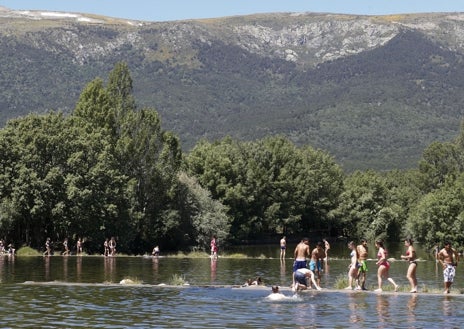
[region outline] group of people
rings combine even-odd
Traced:
[[[115,256],[116,254],[116,239],[113,237],[111,237],[111,239],[106,238],[103,245],[104,247],[104,256]]]
[[[348,248],[351,250],[350,255],[350,263],[348,267],[348,286],[344,289],[367,290],[366,286],[366,280],[368,269],[367,263],[368,255],[368,243],[366,239],[362,239],[357,246],[352,240],[348,244]],[[374,243],[377,250],[377,260],[376,265],[378,266],[377,275],[377,280],[378,288],[374,290],[381,293],[382,289],[383,279],[385,279],[393,285],[395,291],[397,291],[399,286],[396,283],[389,275],[390,262],[388,260],[388,253],[382,240],[378,240]],[[412,246],[412,241],[408,240],[411,246],[411,250],[409,256],[401,256],[401,258],[408,259],[411,263],[418,264],[414,261],[416,257],[414,248]],[[411,291],[412,292],[417,292],[417,279]],[[415,276],[415,271],[410,273]]]
[[[297,245],[294,252],[294,259],[292,281],[292,290],[296,291],[313,288],[320,290],[320,285],[321,273],[323,269],[323,262],[328,260],[327,252],[330,248],[330,244],[325,240],[317,243],[316,247],[311,250],[309,244],[309,239],[305,237]],[[361,239],[360,243],[356,245],[353,240],[347,244],[350,251],[350,262],[348,266],[348,286],[344,289],[367,290],[366,281],[368,269],[367,261],[369,252],[368,247],[368,241],[365,239]],[[459,255],[451,246],[451,242],[445,242],[444,246],[441,250],[437,250],[435,255],[437,260],[443,267],[444,286],[445,288],[444,293],[448,294],[454,280],[455,270],[459,260]],[[394,291],[398,291],[399,285],[389,275],[390,263],[388,259],[388,253],[383,241],[380,239],[375,241],[375,246],[377,250],[377,287],[376,292],[381,292],[384,279],[393,286]],[[405,253],[399,257],[409,263],[406,276],[410,284],[410,293],[417,293],[418,287],[416,274],[417,266],[417,256],[412,239],[408,238],[403,241],[406,248]],[[286,241],[285,235],[280,241],[280,257],[285,259]],[[308,265],[307,259],[310,260]]]
[[[314,289],[321,290],[320,285],[321,274],[323,267],[322,263],[326,257],[326,253],[323,247],[323,242],[318,242],[315,248],[311,252],[309,244],[309,239],[305,236],[296,247],[294,251],[294,256],[295,260],[293,265],[292,286],[293,291],[305,290],[314,286]],[[309,267],[307,263],[307,258],[310,258]]]
[[[103,244],[103,255],[107,257],[116,256],[116,247],[117,245],[115,237],[106,238]],[[51,256],[53,253],[52,242],[50,238],[46,238],[43,255],[46,256]],[[69,247],[68,238],[65,238],[63,242],[62,241],[63,250],[60,254],[64,256],[72,254]],[[76,243],[76,255],[83,255],[83,240],[79,237]],[[159,256],[160,252],[160,248],[157,244],[152,251],[152,256]],[[0,240],[0,250],[2,250],[3,240]]]
[[[103,244],[103,251],[104,249],[103,256],[116,256],[116,240],[113,236],[111,239],[106,238]],[[53,244],[50,237],[48,237],[45,242],[43,256],[49,256],[53,255]],[[65,256],[67,255],[71,255],[71,251],[68,238],[65,238],[62,243],[63,249],[61,255]],[[83,243],[84,243],[82,238],[78,238],[76,242],[76,255],[83,255]]]
[[[8,246],[5,246],[5,243],[3,239],[0,239],[0,255],[14,255],[15,253],[15,248],[13,244],[11,243],[8,244]]]
[[[53,243],[49,237],[48,237],[45,242],[43,256],[49,256],[53,255]],[[72,254],[69,245],[68,238],[65,238],[62,243],[63,247],[62,253],[60,254],[64,256]],[[78,255],[82,255],[83,251],[83,242],[81,238],[78,238],[77,242],[76,243],[76,254]]]

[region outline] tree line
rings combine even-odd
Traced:
[[[447,239],[459,245],[464,245],[464,126],[456,141],[431,144],[425,151],[416,169],[382,172],[370,170],[345,173],[328,152],[308,146],[298,147],[285,136],[270,136],[256,141],[240,141],[229,137],[215,141],[200,140],[187,155],[182,152],[179,138],[171,132],[163,130],[158,112],[150,108],[137,108],[132,89],[132,79],[126,63],[117,63],[105,82],[97,77],[84,88],[72,113],[68,115],[52,111],[44,115],[32,114],[9,121],[0,133],[0,237],[15,244],[40,248],[48,236],[54,241],[82,238],[88,252],[101,252],[104,238],[117,237],[119,251],[134,254],[144,253],[158,243],[164,250],[203,250],[208,248],[210,237],[215,234],[222,243],[241,243],[279,234],[302,236],[314,233],[335,236],[394,239],[408,236],[427,246]]]

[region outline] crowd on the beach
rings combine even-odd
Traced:
[[[312,289],[321,290],[321,274],[328,261],[328,255],[330,248],[330,243],[325,239],[317,243],[315,247],[311,250],[309,238],[304,237],[297,245],[294,251],[294,259],[291,289],[295,292],[303,290]],[[366,286],[366,282],[368,267],[367,261],[369,252],[367,239],[361,239],[357,245],[354,241],[348,242],[347,246],[350,251],[350,261],[347,272],[348,282],[345,290],[368,290]],[[434,249],[434,255],[437,263],[440,263],[443,268],[444,294],[449,294],[451,286],[454,280],[456,270],[459,260],[459,254],[452,247],[450,242],[446,241],[442,249],[437,246]],[[389,274],[391,264],[388,257],[388,252],[382,239],[375,240],[375,246],[377,250],[376,258],[377,274],[377,288],[373,291],[378,292],[384,291],[382,287],[385,280],[392,285],[395,292],[398,291],[399,286]],[[403,260],[409,263],[406,275],[410,285],[410,293],[418,293],[418,286],[416,274],[418,263],[416,251],[413,245],[413,240],[409,238],[404,240],[406,251],[399,257]],[[285,235],[280,241],[280,258],[284,260],[287,247]],[[279,292],[278,287],[274,286],[272,290]]]

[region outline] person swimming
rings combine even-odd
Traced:
[[[272,293],[266,297],[266,299],[275,301],[276,300],[281,300],[289,298],[290,297],[285,296],[284,294],[280,293],[279,287],[275,285],[276,286],[272,286]]]

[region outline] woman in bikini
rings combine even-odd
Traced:
[[[348,247],[351,251],[350,256],[351,261],[349,266],[348,277],[348,287],[344,288],[352,291],[353,287],[353,283],[355,283],[355,289],[357,290],[361,290],[361,287],[359,286],[358,279],[358,270],[360,266],[359,262],[358,261],[358,253],[356,249],[356,246],[353,241],[348,242]]]
[[[390,264],[387,260],[387,252],[385,248],[382,240],[378,240],[375,242],[375,246],[378,250],[377,256],[378,260],[376,264],[378,267],[377,278],[378,276],[378,289],[374,290],[377,292],[381,292],[382,290],[382,278],[387,278],[388,281],[394,286],[394,290],[396,291],[398,290],[398,286],[393,279],[389,277],[389,272]]]
[[[409,263],[407,274],[407,279],[409,280],[411,287],[411,293],[417,293],[417,282],[416,273],[417,265],[416,256],[416,252],[413,246],[413,240],[408,238],[404,242],[404,243],[407,248],[405,255],[401,255],[401,258],[408,261]]]

